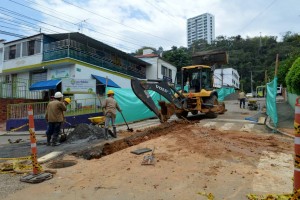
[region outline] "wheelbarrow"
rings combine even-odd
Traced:
[[[105,116],[97,116],[99,117],[94,117],[88,118],[91,122],[92,125],[101,127],[102,128],[104,127],[105,123]]]
[[[249,100],[248,102],[248,106],[249,110],[257,110],[258,109],[258,105],[256,100]]]

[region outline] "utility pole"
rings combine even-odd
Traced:
[[[221,67],[221,87],[222,89],[224,82],[224,80],[223,75],[224,77],[223,70],[223,64]]]
[[[253,86],[252,73],[252,69],[251,71],[251,92],[253,95]]]
[[[260,34],[260,49],[262,46],[261,35],[261,31]]]

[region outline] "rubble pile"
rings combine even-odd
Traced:
[[[75,129],[71,132],[69,133],[67,137],[67,141],[71,141],[70,142],[84,139],[88,139],[88,141],[89,141],[102,138],[104,137],[104,129],[100,127],[87,124],[82,123],[82,124],[77,125]]]

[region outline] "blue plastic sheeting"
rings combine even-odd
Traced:
[[[276,104],[277,88],[277,77],[275,76],[274,80],[269,83],[267,83],[267,95],[266,99],[267,109],[267,114],[272,120],[276,128],[278,123],[277,108]]]
[[[122,110],[124,116],[127,122],[139,121],[140,120],[152,118],[157,116],[140,100],[133,92],[132,89],[126,88],[109,88],[108,86],[107,90],[113,90],[115,94],[114,97],[117,102]],[[152,98],[158,108],[159,108],[158,103],[160,99],[160,95],[158,93],[149,90],[148,92],[149,94]],[[116,123],[117,124],[123,124],[124,120],[119,112],[117,110]]]
[[[218,100],[220,101],[224,101],[224,98],[229,95],[233,93],[235,93],[235,89],[233,88],[226,87],[226,89],[224,86],[223,88],[217,89],[218,96]]]
[[[106,78],[104,77],[99,76],[95,75],[92,74],[92,78],[93,77],[100,82],[105,85],[106,85]],[[109,87],[120,88],[120,86],[118,86],[115,82],[114,83],[111,79],[107,78],[107,86]]]
[[[56,89],[57,85],[62,81],[60,80],[50,80],[46,81],[43,81],[37,82],[31,85],[29,88],[30,91],[35,90],[41,90]]]

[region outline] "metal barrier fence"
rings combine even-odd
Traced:
[[[33,109],[34,117],[36,119],[44,119],[47,106],[49,102],[38,102],[34,103],[27,103],[13,104],[9,104],[7,107],[7,119],[23,119],[28,118],[28,107],[31,105]],[[102,109],[100,105],[99,99],[95,98],[89,98],[87,99],[82,99],[72,100],[71,104],[67,106],[67,111],[65,112],[65,116],[73,116],[91,113],[102,112]]]

